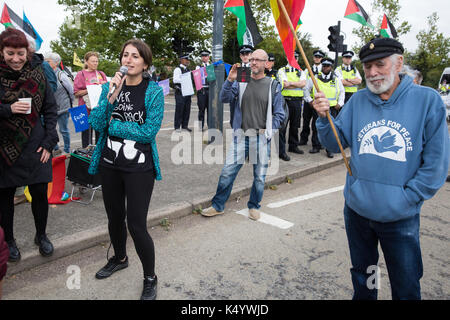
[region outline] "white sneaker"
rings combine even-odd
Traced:
[[[255,220],[255,221],[260,219],[260,211],[257,209],[249,209],[249,218],[253,220]]]
[[[205,216],[206,217],[210,217],[222,214],[225,212],[223,211],[217,211],[214,207],[210,207],[206,209],[201,211],[201,215]]]

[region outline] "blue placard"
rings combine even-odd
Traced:
[[[80,132],[89,129],[88,114],[86,105],[80,105],[80,106],[72,108],[69,109],[73,123],[75,128],[75,132]]]

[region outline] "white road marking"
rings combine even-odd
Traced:
[[[322,196],[327,194],[332,193],[343,190],[345,185],[341,185],[343,186],[340,186],[324,190],[293,198],[281,201],[268,204],[267,207],[272,208],[277,208],[285,206],[294,203],[306,200],[312,199],[316,197]]]
[[[294,224],[290,222],[271,215],[265,213],[261,211],[260,212],[260,219],[256,221],[260,222],[274,226],[283,229],[287,229],[293,226]],[[249,212],[248,208],[242,210],[235,212],[248,218]]]

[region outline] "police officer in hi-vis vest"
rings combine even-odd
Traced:
[[[266,62],[265,75],[272,78],[273,79],[277,79],[277,70],[273,68],[274,66],[275,61],[275,57],[273,53],[268,53],[268,61]]]
[[[201,81],[203,81],[201,90],[197,91],[197,104],[199,109],[198,116],[199,125],[201,130],[204,131],[205,115],[205,111],[208,112],[209,96],[209,86],[206,78]],[[210,64],[209,59],[210,61],[210,51],[206,50],[202,50],[200,54],[202,63],[195,68],[198,69],[202,67],[206,67]]]
[[[336,117],[340,108],[344,105],[345,95],[345,90],[343,85],[339,77],[333,72],[332,67],[334,63],[334,60],[326,57],[327,58],[322,59],[322,70],[316,78],[320,91],[323,92],[329,101],[330,105],[330,115]],[[305,87],[305,100],[312,104],[313,98],[311,98],[310,92],[312,92],[312,96],[314,97],[316,90],[314,86],[311,78],[309,78],[307,83]],[[326,150],[328,158],[333,158],[333,154],[330,150]]]
[[[342,53],[342,58],[343,64],[335,69],[335,74],[340,78],[345,89],[345,104],[349,100],[352,95],[358,90],[358,85],[361,84],[362,80],[361,76],[359,72],[355,66],[351,62],[354,55],[353,51],[346,51]]]
[[[191,132],[192,130],[188,128],[191,106],[191,96],[183,96],[181,88],[181,74],[190,72],[188,67],[190,63],[189,56],[188,54],[181,54],[179,57],[180,61],[180,65],[175,68],[173,75],[173,81],[175,89],[175,100],[176,102],[174,120],[174,130],[181,131],[180,127],[185,130]]]
[[[311,105],[304,98],[303,113],[303,123],[302,130],[300,134],[300,141],[299,145],[307,145],[309,135],[312,130],[311,142],[312,144],[312,149],[308,152],[313,153],[317,153],[320,151],[321,147],[318,137],[316,128],[315,123],[318,117],[317,113]],[[319,50],[315,50],[313,53],[313,64],[311,67],[313,73],[315,77],[321,72],[322,68],[321,62],[325,55],[323,51]],[[311,78],[308,70],[305,70],[307,79]]]
[[[282,68],[278,71],[278,79],[282,85],[282,94],[289,108],[289,117],[288,121],[289,129],[288,145],[289,145],[288,151],[299,154],[305,153],[299,149],[299,131],[301,119],[303,92],[302,88],[306,85],[306,74],[301,70],[296,69],[288,63],[286,67]],[[287,126],[279,131],[279,158],[288,162],[290,159],[286,152],[286,134]],[[296,51],[294,55],[297,60],[299,55]]]

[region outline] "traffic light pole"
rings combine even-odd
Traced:
[[[220,64],[215,67],[216,80],[209,84],[209,103],[207,123],[208,123],[208,129],[218,129],[223,133],[223,104],[220,100],[219,94],[223,84],[225,71],[224,64]],[[223,22],[224,8],[223,0],[214,0],[213,30],[212,62],[223,60]],[[214,136],[210,135],[208,139],[210,143],[214,142]]]
[[[338,64],[339,47],[340,43],[340,36],[338,36],[338,39],[336,45],[335,58],[334,65],[334,69],[336,69]],[[337,27],[338,25],[338,31],[340,35],[341,24],[341,21],[338,21]]]

